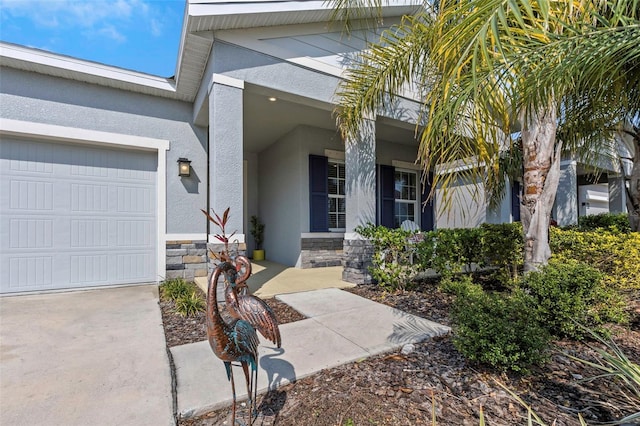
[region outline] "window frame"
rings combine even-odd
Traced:
[[[345,232],[346,228],[346,170],[345,161],[343,160],[332,158],[327,158],[327,165],[328,169],[327,174],[327,227],[329,232]],[[329,180],[337,178],[338,182],[342,180],[344,184],[343,189],[344,194],[331,194],[330,189]],[[344,212],[336,211],[337,212],[332,211],[330,207],[331,199],[343,200],[342,204],[344,208]],[[342,214],[345,220],[345,227],[331,227],[332,218],[331,217],[332,214],[337,215],[336,220],[336,225],[339,224],[339,215]],[[329,171],[335,165],[337,165],[343,169],[344,173],[344,178],[340,178],[340,173],[338,172],[336,177],[331,177]],[[335,188],[340,188],[339,183]],[[335,205],[338,205],[337,200]]]
[[[394,224],[396,224],[399,229],[404,220],[411,220],[419,226],[421,227],[421,211],[420,207],[421,203],[421,198],[418,196],[421,194],[420,189],[421,184],[418,171],[399,167],[394,167]],[[396,175],[401,173],[414,175],[415,189],[413,200],[400,198],[397,198],[395,189],[396,179]],[[402,204],[413,204],[413,219],[406,218],[401,221],[397,222],[398,220],[397,207],[399,203]],[[402,190],[400,192],[402,195]]]

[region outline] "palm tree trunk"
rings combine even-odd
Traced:
[[[557,191],[560,174],[561,143],[556,143],[557,113],[554,103],[550,102],[548,106],[533,113],[525,119],[522,134],[523,158],[524,173],[523,180],[523,192],[520,205],[525,245],[524,250],[524,268],[525,272],[533,271],[546,264],[551,256],[551,252],[549,244],[549,229],[551,212]]]

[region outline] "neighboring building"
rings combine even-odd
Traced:
[[[162,78],[0,42],[0,293],[148,282],[175,277],[191,278],[207,274],[207,247],[218,249],[215,232],[199,209],[232,210],[227,230],[236,231],[238,250],[252,249],[248,219],[255,214],[266,224],[264,246],[269,260],[302,268],[344,264],[344,279],[355,283],[369,280],[365,245],[353,229],[369,222],[393,226],[410,219],[426,231],[435,227],[434,203],[421,210],[425,190],[420,170],[414,164],[418,144],[413,134],[420,103],[403,97],[378,116],[365,119],[359,139],[343,142],[335,124],[336,89],[347,64],[375,33],[357,30],[346,36],[338,23],[331,23],[331,9],[322,1],[187,1],[175,77]],[[515,220],[511,195],[495,213],[480,207],[472,224]],[[409,1],[394,2],[382,8],[388,27],[416,9]],[[178,159],[190,160],[189,176],[178,176]],[[437,226],[463,225],[438,219]]]

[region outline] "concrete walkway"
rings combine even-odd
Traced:
[[[268,341],[260,347],[260,365],[258,377],[258,391],[263,392],[310,375],[322,370],[402,347],[405,343],[414,343],[449,332],[448,327],[420,318],[335,288],[287,294],[276,296],[309,318],[281,326],[282,349],[271,347]],[[212,352],[207,341],[174,347],[171,351],[176,369],[178,416],[188,418],[231,404],[231,390],[223,364]],[[240,398],[246,397],[243,375],[241,369],[235,367],[236,389]]]
[[[171,373],[158,302],[158,290],[156,284],[130,287],[4,297],[0,299],[0,425],[45,425],[49,426],[100,425],[174,425]]]

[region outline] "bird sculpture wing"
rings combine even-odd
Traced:
[[[242,320],[236,320],[232,325],[231,337],[240,355],[237,360],[247,362],[253,370],[257,370],[258,349],[259,341],[254,327],[246,321]]]
[[[278,322],[274,312],[263,300],[255,296],[249,295],[238,296],[238,304],[237,311],[241,318],[248,322],[253,326],[267,339],[276,344],[279,349],[281,346],[281,339]]]

